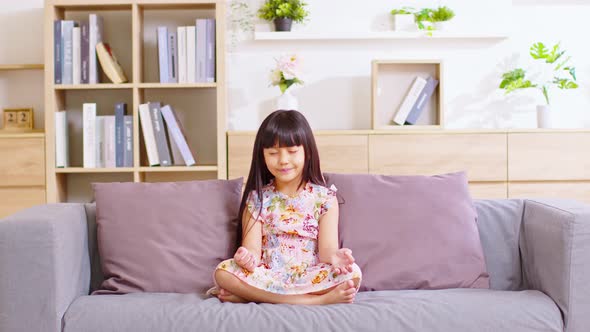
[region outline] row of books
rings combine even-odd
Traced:
[[[181,123],[177,114],[170,105],[163,105],[162,107],[160,102],[150,102],[139,105],[139,117],[147,154],[149,166],[163,166],[182,165],[191,166],[196,164],[195,159],[195,155],[189,146]]]
[[[393,123],[400,125],[414,125],[422,113],[427,103],[430,99],[436,88],[439,82],[438,80],[430,76],[425,79],[417,75],[406,95],[400,104],[393,118]]]
[[[99,64],[112,83],[121,83],[126,82],[127,78],[122,69],[108,43],[103,42],[103,18],[95,14],[89,14],[88,21],[77,22],[72,20],[54,20],[54,84],[95,84],[100,83]]]
[[[208,82],[215,82],[216,36],[215,19],[195,19],[195,26],[180,26],[169,31],[167,26],[158,26],[157,31],[158,57],[160,83],[185,83]]]
[[[97,116],[97,103],[84,103],[82,108],[83,154],[83,168],[102,168],[133,167],[133,120],[131,115],[127,115],[127,104],[122,102],[115,104],[114,115]],[[144,103],[139,106],[139,115],[142,133],[145,144],[149,166],[163,166],[182,165],[191,166],[196,164],[194,153],[189,146],[182,126],[177,114],[170,105],[161,106],[159,102]],[[56,168],[70,167],[67,110],[55,112],[55,124]]]
[[[115,103],[114,115],[97,116],[96,112],[97,108],[96,103],[84,103],[82,116],[83,144],[83,168],[100,168],[133,167],[133,120],[131,115],[127,115],[127,103]],[[70,167],[67,111],[63,110],[55,113],[55,124],[56,168]]]

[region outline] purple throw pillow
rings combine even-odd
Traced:
[[[489,288],[489,280],[476,221],[477,215],[469,192],[466,173],[461,172],[434,176],[393,176],[358,174],[325,174],[328,185],[334,184],[338,188],[339,212],[339,235],[340,245],[351,249],[356,260],[363,273],[360,291],[416,289],[473,288]]]
[[[96,206],[98,247],[105,279],[100,289],[92,294],[120,294],[138,292],[204,293],[213,284],[212,273],[219,262],[232,256],[236,249],[236,229],[243,179],[215,180],[166,183],[93,183]]]

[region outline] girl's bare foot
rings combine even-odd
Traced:
[[[248,301],[234,294],[233,294],[223,288],[219,290],[219,294],[217,295],[218,299],[222,302],[243,303],[247,303]]]
[[[347,281],[342,283],[333,288],[332,290],[322,295],[317,295],[318,304],[325,304],[348,303],[352,303],[356,294],[356,289],[352,280]]]

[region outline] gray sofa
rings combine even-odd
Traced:
[[[478,222],[492,290],[470,289],[386,291],[359,293],[353,305],[308,306],[221,303],[215,298],[206,298],[196,294],[139,293],[124,295],[88,295],[102,279],[96,245],[94,205],[71,203],[39,206],[28,209],[0,221],[0,331],[239,331],[454,331],[560,331],[581,332],[590,330],[590,206],[573,201],[513,200],[477,200]]]

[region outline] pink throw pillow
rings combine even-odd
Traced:
[[[212,284],[212,274],[218,263],[234,254],[236,247],[236,230],[242,183],[242,178],[228,181],[222,180],[193,181],[169,183],[93,183],[96,206],[98,247],[105,279],[100,289],[92,294],[118,294],[138,292],[204,293]]]
[[[361,291],[417,289],[470,288],[489,288],[489,279],[476,222],[477,216],[469,191],[466,173],[461,172],[434,176],[391,176],[360,174],[325,174],[328,184],[337,186],[340,211],[339,226],[340,245],[351,249],[356,260],[363,273]]]

